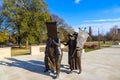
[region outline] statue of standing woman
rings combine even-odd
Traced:
[[[71,71],[74,70],[79,70],[79,74],[78,72],[79,75],[81,71],[81,57],[82,49],[78,47],[77,46],[77,41],[78,33],[76,31],[73,35],[74,37],[74,41],[73,45],[74,47],[74,51],[72,55],[72,60],[71,58],[72,62]]]
[[[68,45],[68,51],[69,49],[68,54],[68,63],[70,67],[70,73],[74,70],[79,70],[79,75],[81,71],[81,57],[82,49],[79,47],[77,47],[77,42],[78,34],[76,31],[73,35],[71,34],[68,35],[68,39],[69,39],[65,45]]]
[[[71,62],[72,61],[71,71],[74,70],[79,70],[79,75],[81,72],[81,55],[83,47],[88,37],[88,33],[84,30],[79,29],[79,33],[75,32],[73,35],[74,37],[74,44],[73,44],[75,48],[73,53],[72,56]]]
[[[51,46],[48,50],[49,55],[45,61],[47,61],[48,58],[48,63],[46,62],[47,63],[46,67],[47,71],[50,67],[51,69],[49,70],[54,69],[52,70],[56,71],[56,78],[58,78],[60,73],[60,67],[63,54],[60,46],[61,46],[60,40],[58,35],[59,33],[57,31],[57,22],[46,22],[47,30],[48,34],[46,35],[51,39],[50,42],[47,43],[51,45]],[[47,69],[47,64],[49,66]]]
[[[68,46],[68,63],[70,67],[71,70],[72,68],[72,62],[71,58],[72,60],[72,55],[74,51],[75,47],[74,46],[74,40],[72,39],[73,35],[69,33],[68,36],[68,40],[66,44],[63,45]]]
[[[55,56],[54,54],[55,58],[56,70],[56,78],[58,78],[60,73],[60,67],[63,54],[62,49],[61,51],[61,46],[60,39],[57,37],[53,39],[54,51]]]
[[[52,39],[53,38],[49,37],[48,38],[46,41],[45,55],[44,60],[45,64],[45,68],[44,72],[47,72],[49,70],[55,71],[55,64],[54,53],[54,49]],[[49,33],[48,35],[50,35]]]

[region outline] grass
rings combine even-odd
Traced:
[[[101,41],[100,42],[100,48],[104,48],[109,47],[112,45],[112,41],[106,41],[105,44]],[[93,45],[93,44],[98,46],[99,42],[98,44],[98,41],[93,41],[95,42],[86,42],[85,45]],[[92,50],[97,50],[99,48],[95,49],[91,48],[92,49],[88,48],[84,50],[86,51],[84,52],[94,51]]]
[[[11,53],[11,57],[12,56],[25,55],[29,55],[30,53],[30,49],[28,48],[22,47],[20,48],[16,47],[12,47]]]
[[[30,53],[30,48],[26,48],[23,46],[20,48],[16,47],[12,47],[11,53],[12,51],[12,56],[25,55],[29,55]],[[100,47],[103,48],[109,47],[113,44],[112,43],[111,41],[106,41],[105,45],[101,40],[100,45]],[[87,42],[84,44],[89,45],[90,45],[94,44],[98,46],[98,42],[96,41],[94,42]],[[91,48],[93,49],[86,48],[88,49],[85,49],[85,52],[93,51],[94,50],[98,50],[96,49]],[[62,50],[64,51],[68,51],[68,48],[67,50],[68,47],[66,47]]]
[[[89,52],[94,50],[98,50],[96,49],[91,48],[93,49],[86,48],[88,49],[85,49],[85,52]]]
[[[105,44],[101,41],[100,40],[100,45],[101,47],[106,46],[111,46],[112,45],[112,41],[106,41]],[[91,42],[87,42],[84,44],[88,45],[92,45],[93,44],[98,45],[98,41],[95,41]]]

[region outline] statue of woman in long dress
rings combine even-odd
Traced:
[[[54,48],[52,44],[52,38],[48,37],[48,39],[46,41],[45,56],[44,59],[45,64],[45,68],[44,72],[48,72],[46,71],[50,70],[54,72],[55,70],[55,65],[54,52]]]
[[[73,51],[71,61],[71,63],[70,68],[72,73],[72,70],[79,70],[79,75],[81,71],[81,57],[82,49],[76,46],[77,44],[77,39],[78,33],[75,32],[73,35],[74,36],[73,45]]]
[[[66,44],[63,45],[68,46],[68,63],[70,67],[71,70],[72,68],[72,61],[71,58],[72,60],[72,55],[74,51],[74,47],[75,49],[74,44],[74,40],[72,40],[73,35],[69,33],[68,36],[68,40]]]
[[[55,58],[56,70],[56,78],[58,78],[60,73],[60,67],[63,54],[63,53],[60,46],[61,45],[60,40],[58,37],[56,38],[54,38],[53,41],[54,48],[54,52],[55,56],[54,54]]]

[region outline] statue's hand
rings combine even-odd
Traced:
[[[67,43],[65,42],[60,42],[64,45],[67,46]]]
[[[81,50],[81,48],[77,47],[76,50]]]
[[[62,44],[66,46],[65,42],[64,44],[63,42]]]

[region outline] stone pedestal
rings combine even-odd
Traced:
[[[11,47],[3,47],[5,48],[0,48],[0,59],[9,58],[11,58]]]
[[[38,46],[31,46],[30,51],[31,56],[32,55],[36,55],[40,54],[40,45]]]

